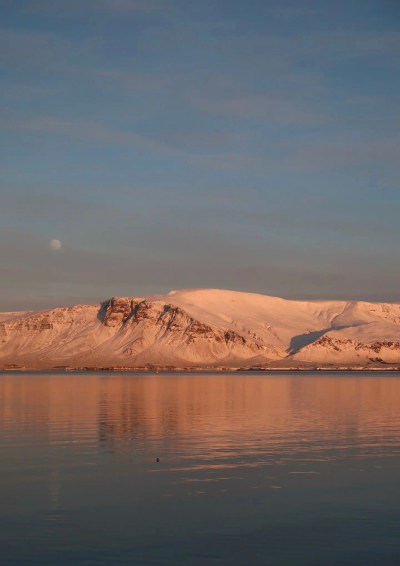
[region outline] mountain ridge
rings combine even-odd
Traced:
[[[253,366],[270,367],[285,365],[291,367],[310,364],[338,366],[347,365],[370,365],[375,366],[400,363],[400,305],[395,303],[370,303],[362,301],[296,301],[256,294],[214,289],[188,289],[161,295],[150,295],[146,297],[115,297],[94,305],[81,305],[36,311],[21,311],[13,313],[0,313],[0,367],[22,366],[31,369],[49,368],[57,366],[90,367],[210,367],[225,366],[236,368]]]

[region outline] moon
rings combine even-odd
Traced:
[[[51,249],[54,251],[58,251],[61,247],[61,242],[59,240],[55,239],[53,239],[50,244]]]

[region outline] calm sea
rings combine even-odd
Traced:
[[[218,374],[59,374],[21,373],[0,374],[0,565],[76,565],[267,566],[400,565],[400,375],[391,373],[355,374],[323,374],[318,372],[283,374],[244,373]]]

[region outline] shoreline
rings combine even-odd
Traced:
[[[0,373],[27,373],[32,372],[61,373],[94,373],[98,372],[117,373],[204,373],[255,373],[320,372],[330,373],[351,372],[400,372],[400,366],[382,367],[341,366],[333,367],[320,366],[302,367],[244,367],[240,368],[230,367],[148,367],[139,366],[137,367],[95,366],[67,367],[58,367],[60,366],[42,368],[34,367],[15,366],[6,367],[0,367]]]

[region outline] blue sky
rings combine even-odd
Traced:
[[[376,301],[400,301],[400,189],[400,97],[400,4],[394,0],[299,1],[175,0],[0,0],[0,131],[0,310],[38,308],[102,300],[114,295],[135,296],[190,287],[213,287],[250,291],[299,299],[362,299]],[[51,251],[49,244],[55,237],[63,243],[60,252]]]

